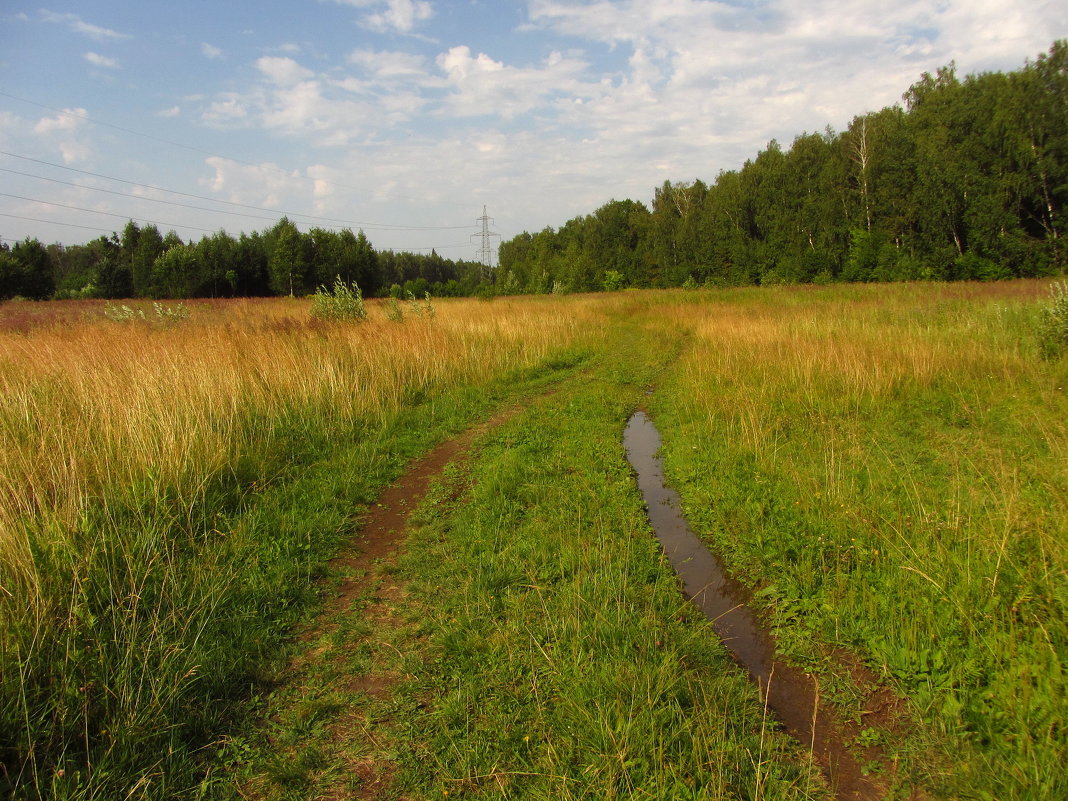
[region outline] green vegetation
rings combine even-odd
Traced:
[[[416,527],[393,579],[405,586],[404,603],[390,603],[388,628],[359,621],[381,591],[374,587],[308,648],[321,657],[289,689],[266,706],[265,719],[282,722],[265,728],[258,753],[242,765],[243,775],[267,797],[309,798],[373,788],[371,765],[391,764],[391,785],[381,797],[561,799],[593,798],[792,799],[825,797],[825,786],[800,749],[767,721],[755,688],[728,657],[707,623],[688,608],[648,526],[621,443],[623,424],[649,385],[678,352],[683,332],[670,325],[617,325],[609,349],[579,365],[581,372],[480,438],[473,457],[449,469],[418,512]],[[394,676],[390,695],[371,693],[369,676]],[[646,313],[645,301],[618,311],[626,316]]]
[[[1053,282],[1050,288],[1050,303],[1042,309],[1039,327],[1040,347],[1044,358],[1055,359],[1068,351],[1068,282]]]
[[[905,696],[946,758],[927,762],[935,797],[1042,799],[1068,796],[1063,768],[1068,740],[1064,726],[1068,637],[1068,363],[1037,358],[1034,329],[1044,287],[1023,285],[999,291],[975,285],[949,287],[890,286],[708,294],[678,315],[696,323],[693,344],[651,403],[665,437],[669,476],[682,495],[687,515],[764,603],[785,651],[809,669],[834,673],[822,643],[843,646],[857,653]],[[825,677],[828,688],[849,677]]]
[[[431,326],[408,326],[381,337],[384,322],[324,327],[310,322],[307,301],[232,304],[199,311],[183,326],[116,326],[98,314],[77,322],[11,333],[1,329],[0,484],[0,792],[22,799],[198,798],[215,786],[213,747],[236,728],[266,683],[290,628],[314,603],[323,563],[356,529],[361,509],[418,454],[552,369],[561,351],[575,346],[584,311],[574,304],[563,314],[511,306],[499,320],[475,302]]]
[[[483,265],[474,262],[449,260],[437,255],[375,250],[362,231],[313,229],[303,233],[285,216],[270,229],[234,237],[221,230],[198,241],[183,242],[173,230],[163,236],[155,226],[128,222],[121,233],[100,237],[84,245],[44,245],[32,238],[12,246],[0,242],[0,301],[18,296],[31,299],[160,298],[303,296],[332,283],[338,275],[348,286],[358,286],[366,298],[386,294],[394,284],[399,298],[405,292],[421,298],[429,291],[436,296],[470,296],[483,281]]]
[[[1043,355],[1039,332],[1059,294],[1047,281],[781,287],[438,302],[434,325],[396,325],[387,304],[368,303],[363,325],[323,325],[309,319],[310,300],[204,304],[180,326],[114,325],[101,317],[0,331],[0,783],[19,799],[316,798],[377,791],[417,798],[825,798],[828,791],[804,752],[766,719],[755,691],[684,602],[647,526],[620,439],[626,418],[646,404],[663,434],[667,470],[695,526],[755,593],[785,656],[819,676],[821,697],[849,716],[860,716],[849,669],[832,659],[832,647],[847,649],[907,699],[912,724],[886,730],[866,722],[855,744],[883,746],[894,769],[882,778],[895,794],[1027,801],[1064,796],[1068,562],[1068,358]],[[370,565],[363,591],[319,630],[306,623],[345,565],[329,566],[330,555],[359,535],[360,514],[412,457],[504,407],[513,415],[479,435],[472,457],[449,466],[418,512],[402,559]]]
[[[626,288],[926,280],[994,280],[1062,274],[1068,257],[1063,244],[1068,236],[1068,41],[1060,41],[1016,72],[957,76],[953,64],[922,77],[903,94],[904,104],[855,117],[843,132],[801,133],[786,150],[776,140],[738,169],[720,172],[713,180],[667,181],[654,189],[651,208],[636,200],[615,200],[558,228],[522,234],[500,244],[500,268],[488,276],[479,262],[446,260],[437,254],[376,252],[362,231],[313,229],[303,232],[286,217],[267,230],[233,237],[222,231],[192,243],[130,221],[122,231],[81,246],[45,245],[33,239],[0,248],[0,298],[238,297],[306,294],[339,276],[369,297],[478,296],[599,291]]]
[[[677,287],[685,285],[729,285],[928,280],[987,280],[1060,274],[1065,270],[1065,211],[1068,195],[1068,41],[1058,41],[1044,54],[1014,73],[987,73],[958,78],[952,65],[924,76],[904,93],[904,108],[895,106],[855,117],[844,132],[801,133],[788,149],[773,141],[739,169],[720,172],[713,181],[666,181],[654,190],[651,208],[633,200],[610,201],[589,215],[574,218],[559,228],[521,234],[501,244],[497,286],[504,292],[547,292],[554,284],[578,292],[617,287],[616,273],[630,287]]]
[[[337,275],[332,289],[328,290],[324,287],[320,287],[313,297],[311,316],[325,320],[352,321],[361,321],[366,319],[367,315],[361,291],[358,286],[349,286]]]

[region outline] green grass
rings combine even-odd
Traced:
[[[756,689],[728,657],[709,626],[683,600],[675,577],[649,529],[621,441],[623,423],[680,343],[677,330],[629,327],[618,331],[612,352],[478,441],[473,457],[449,469],[420,508],[397,577],[408,585],[399,623],[356,635],[346,650],[337,643],[285,693],[268,717],[295,720],[307,698],[328,695],[361,669],[398,676],[388,700],[354,699],[351,706],[375,735],[350,738],[353,751],[331,744],[336,729],[304,739],[289,752],[288,765],[297,764],[302,747],[332,748],[333,766],[303,774],[311,784],[295,794],[271,777],[267,756],[243,766],[266,797],[315,797],[368,752],[392,765],[390,797],[433,798],[611,799],[785,799],[826,797],[823,782],[801,749],[766,719]],[[358,665],[352,654],[366,648],[374,654]],[[277,740],[267,736],[263,753],[271,753]]]
[[[46,607],[29,609],[25,620],[6,618],[0,636],[4,668],[0,677],[0,790],[19,799],[195,798],[227,786],[215,777],[233,731],[242,732],[277,672],[291,628],[315,607],[325,560],[355,532],[359,513],[412,459],[443,438],[457,433],[503,400],[555,380],[559,369],[542,366],[514,371],[482,385],[459,386],[417,398],[394,413],[347,427],[326,427],[323,418],[297,412],[281,420],[260,453],[248,453],[202,489],[195,504],[150,492],[137,503],[103,502],[85,516],[79,531],[59,539],[42,530],[32,536],[34,569],[53,586],[67,589],[42,596]],[[582,362],[582,353],[554,354],[555,361]],[[46,621],[52,629],[38,628],[33,621]]]
[[[900,731],[864,730],[862,740],[883,743],[899,767],[898,790],[918,786],[932,796],[1027,801],[1068,795],[1063,776],[1068,529],[1068,358],[1042,358],[1040,309],[1048,288],[1017,282],[1001,285],[800,288],[626,295],[552,300],[556,314],[578,305],[607,335],[473,385],[398,387],[399,407],[355,419],[301,406],[276,410],[268,435],[191,491],[169,495],[151,482],[89,505],[75,531],[34,530],[30,558],[44,588],[37,607],[0,629],[0,791],[21,799],[311,798],[374,791],[375,775],[396,795],[414,798],[824,798],[827,790],[803,751],[767,721],[755,690],[726,657],[709,626],[686,606],[647,526],[620,439],[627,417],[640,402],[648,405],[664,438],[667,469],[691,519],[736,574],[753,586],[786,655],[820,675],[821,691],[849,715],[860,714],[849,676],[828,659],[828,646],[847,647],[908,698],[915,724]],[[373,566],[370,587],[322,638],[298,648],[291,639],[332,585],[327,559],[356,534],[358,514],[413,457],[502,407],[517,404],[520,413],[481,438],[472,459],[449,468],[420,510],[405,559]],[[400,582],[408,596],[386,603],[377,591]],[[289,660],[310,647],[298,671]]]
[[[785,652],[815,671],[832,671],[820,642],[850,647],[905,695],[944,759],[913,759],[910,768],[938,796],[1036,800],[1066,796],[1065,680],[1068,516],[1068,442],[1065,362],[1042,361],[1034,341],[1035,303],[942,286],[793,292],[789,298],[751,294],[708,296],[709,317],[652,406],[665,438],[668,473],[682,494],[687,515],[725,557],[731,569],[758,588]]]

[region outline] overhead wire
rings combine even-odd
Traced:
[[[211,233],[211,230],[195,226],[178,223],[154,221],[145,218],[83,207],[7,193],[0,192],[0,197],[7,197],[20,200],[84,212],[116,217],[123,219],[131,219],[159,226],[188,229]]]
[[[219,158],[259,170],[267,170],[280,173],[290,178],[297,178],[306,182],[327,184],[356,192],[363,192],[363,189],[338,182],[329,178],[314,178],[308,175],[303,175],[297,170],[290,171],[272,164],[259,164],[207,151],[200,147],[196,147],[169,139],[163,139],[144,132],[95,119],[87,114],[79,114],[69,109],[61,109],[7,92],[0,91],[0,97],[6,97],[30,105],[92,124],[120,130],[133,136],[172,146],[213,158]],[[370,229],[401,231],[428,231],[467,228],[471,225],[413,226],[385,223],[366,223],[335,220],[347,224],[361,225]],[[190,195],[204,200],[215,200],[210,198],[204,198],[200,195]],[[272,211],[275,209],[255,207],[263,211]],[[299,215],[303,217],[313,217],[313,215]],[[114,180],[123,180],[120,178],[110,178]],[[227,201],[215,201],[223,204]],[[289,214],[282,210],[280,214]],[[185,192],[174,192],[179,195]],[[15,158],[25,158],[20,155]],[[58,163],[52,165],[58,168]],[[16,155],[4,153],[3,155]],[[160,191],[172,191],[166,189]]]
[[[7,156],[67,171],[137,187],[220,204],[235,207],[270,212],[276,215],[280,214],[289,217],[303,217],[307,219],[361,227],[370,230],[420,231],[429,230],[451,230],[470,229],[472,225],[454,226],[411,226],[396,224],[350,220],[312,215],[229,201],[138,182],[94,172],[71,167],[6,151],[0,149],[0,155]],[[57,180],[45,178],[44,180]],[[12,170],[4,171],[17,172]],[[17,174],[30,175],[25,173]]]
[[[1,155],[139,188],[201,200],[222,205],[305,219],[292,221],[298,224],[311,225],[307,220],[358,227],[366,230],[395,231],[468,230],[472,225],[452,226],[418,226],[339,219],[239,203],[152,185],[71,167],[6,151],[0,150]],[[287,177],[315,183],[323,183],[354,191],[363,191],[358,188],[324,178],[314,178],[273,165],[257,164],[218,154],[179,142],[158,137],[71,111],[54,107],[1,91],[0,96],[15,100],[66,116],[172,146],[254,168],[282,173]],[[211,209],[160,199],[126,194],[112,190],[72,183],[4,168],[0,169],[6,172],[80,188],[213,213],[243,216],[253,219],[274,219],[220,209]],[[157,222],[137,216],[123,215],[49,201],[30,199],[15,195],[0,193],[4,196],[87,212],[138,220],[144,223],[211,233],[209,229],[191,225]],[[88,226],[32,218],[4,213],[4,217],[95,230],[101,229]],[[419,251],[468,247],[469,243],[413,249]]]

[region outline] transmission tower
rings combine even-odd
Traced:
[[[483,266],[483,279],[489,279],[493,266],[493,260],[495,249],[491,243],[491,238],[500,236],[498,233],[491,231],[489,227],[492,220],[487,214],[486,206],[483,206],[483,215],[475,220],[481,224],[481,232],[472,236],[479,236],[481,243],[478,252],[478,259]]]

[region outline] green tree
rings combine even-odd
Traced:
[[[196,247],[192,245],[176,246],[163,252],[156,260],[153,267],[152,283],[156,297],[169,298],[187,298],[193,296],[198,283],[199,266]]]
[[[36,239],[28,238],[15,244],[9,253],[5,250],[0,256],[4,263],[0,268],[0,298],[19,296],[40,300],[49,298],[56,290],[51,260],[45,247]]]
[[[275,294],[286,294],[292,296],[306,293],[306,281],[310,268],[305,238],[297,228],[287,217],[283,217],[268,234],[270,285]]]

